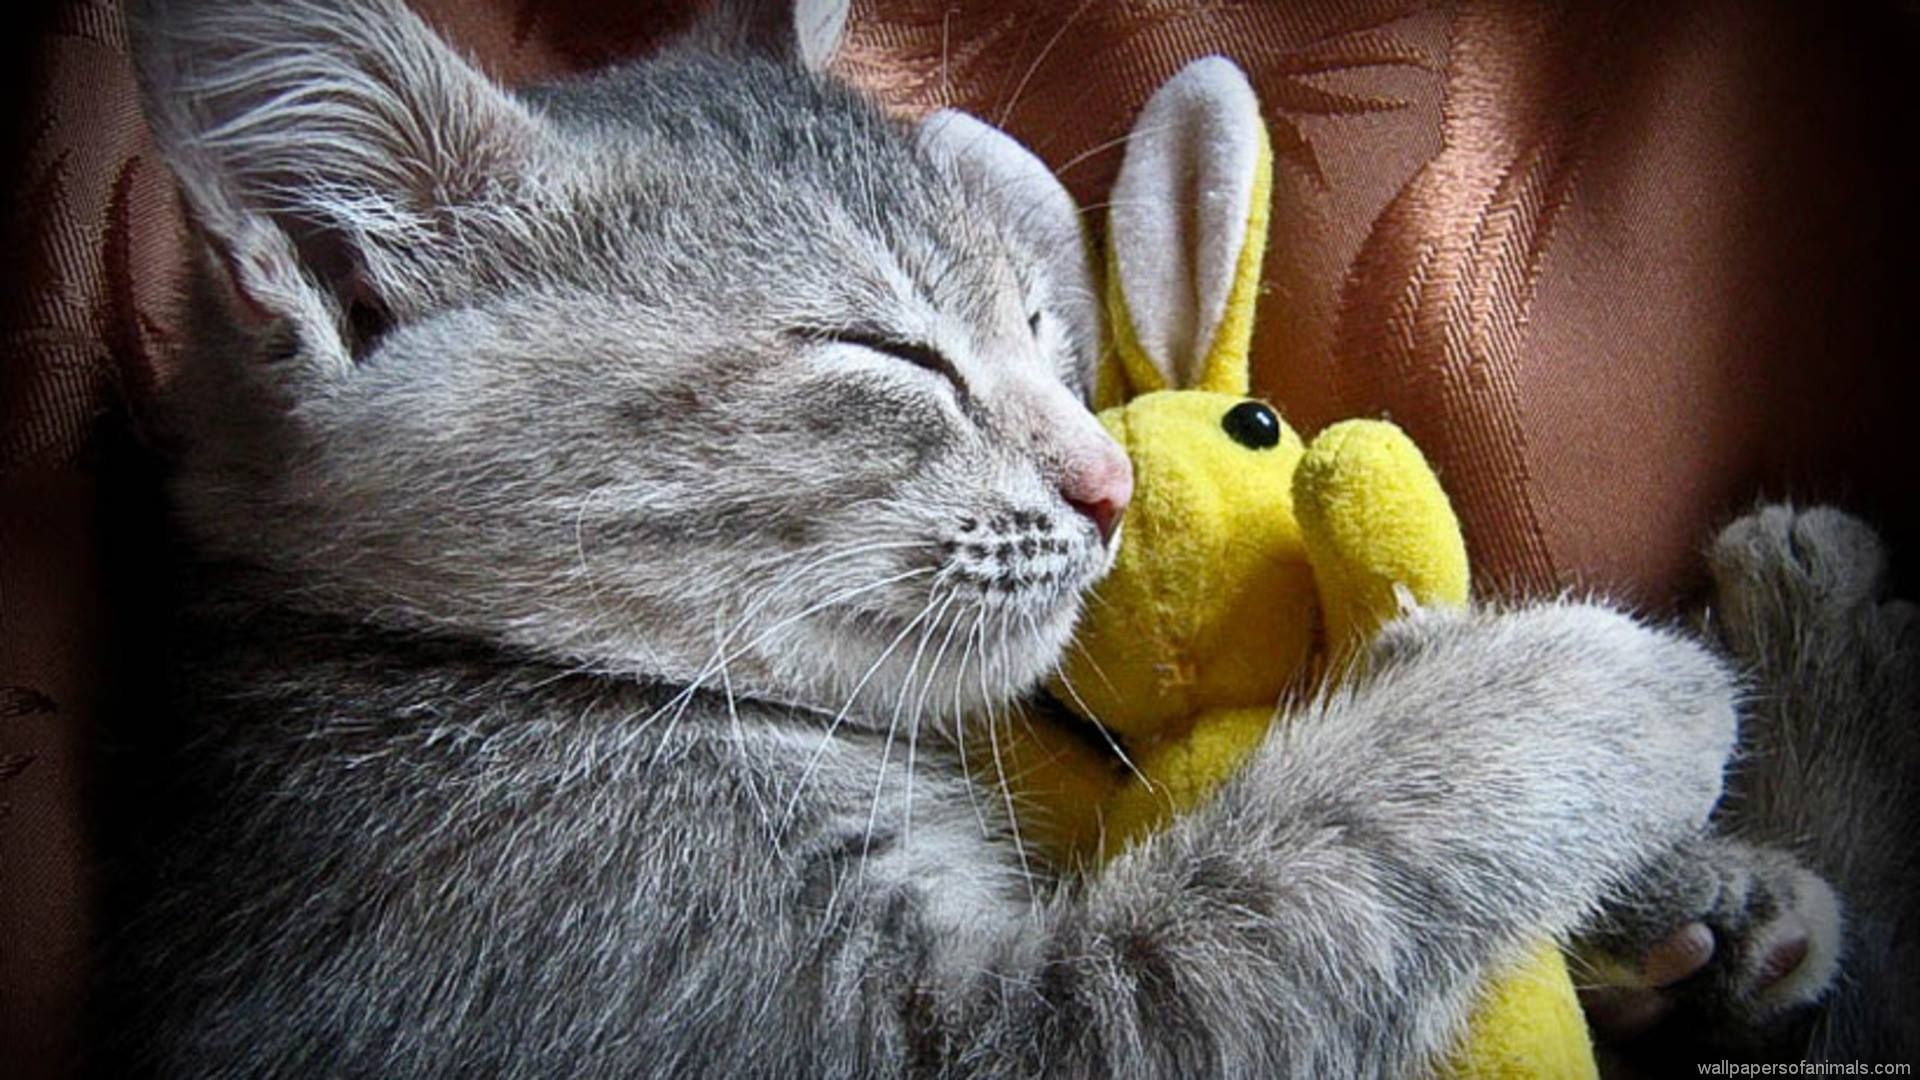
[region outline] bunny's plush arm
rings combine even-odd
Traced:
[[[1293,503],[1318,591],[1329,667],[1337,671],[1385,623],[1408,607],[1461,606],[1469,599],[1469,569],[1464,539],[1448,499],[1419,449],[1401,429],[1387,422],[1361,419],[1338,422],[1319,433],[1309,444],[1292,480]]]

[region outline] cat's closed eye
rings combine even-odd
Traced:
[[[809,335],[817,340],[853,346],[894,358],[941,376],[949,382],[956,394],[965,400],[968,388],[965,381],[951,359],[933,345],[868,327],[849,327],[815,332]]]

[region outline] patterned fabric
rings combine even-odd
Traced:
[[[1715,523],[1762,494],[1834,498],[1877,518],[1900,549],[1915,538],[1915,473],[1895,439],[1916,401],[1897,377],[1911,331],[1914,164],[1905,149],[1917,99],[1905,82],[1917,22],[1912,5],[1755,2],[1263,0],[865,0],[856,4],[840,69],[905,116],[957,104],[1011,129],[1057,169],[1088,207],[1106,198],[1126,129],[1149,92],[1192,57],[1226,52],[1253,76],[1275,141],[1275,200],[1254,354],[1255,384],[1305,432],[1356,414],[1391,416],[1424,446],[1455,498],[1480,581],[1502,596],[1581,586],[1607,589],[1664,610],[1697,583],[1696,547]],[[145,536],[103,536],[98,481],[114,462],[100,436],[138,423],[173,368],[185,232],[136,110],[121,18],[112,0],[58,0],[23,72],[33,88],[5,162],[16,188],[7,209],[9,285],[0,304],[0,1037],[18,1076],[54,1070],[70,1033],[86,929],[80,797],[88,712],[111,677],[102,644],[122,597],[102,592],[101,541],[139,546]],[[687,22],[690,0],[650,5],[594,0],[418,0],[420,10],[509,83],[598,65],[645,48]]]

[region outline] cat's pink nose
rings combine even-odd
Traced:
[[[1091,521],[1104,542],[1111,539],[1130,500],[1133,487],[1133,474],[1129,460],[1119,448],[1109,443],[1067,472],[1060,485],[1061,495],[1068,505]]]

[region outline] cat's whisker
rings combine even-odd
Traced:
[[[906,768],[902,838],[902,849],[910,848],[911,838],[915,765],[917,761],[917,735],[921,714],[926,698],[926,688],[931,686],[945,643],[942,648],[936,651],[922,682],[922,689],[913,711],[908,714],[908,744]],[[927,625],[928,635],[939,626],[958,596],[957,592],[949,591],[939,611]],[[919,662],[919,649],[903,686],[903,698],[911,696],[913,673]],[[924,648],[928,637],[923,637],[920,648]],[[901,702],[896,702],[896,714],[901,707]],[[948,635],[950,641],[951,628]]]
[[[927,674],[920,685],[920,700],[916,706],[924,712],[927,699],[933,692],[934,677],[941,666],[956,634],[966,619],[966,614],[954,619],[947,619],[948,609],[941,609],[940,619],[947,622],[947,634],[941,638],[941,647],[933,653],[933,663],[927,667]],[[962,595],[960,588],[950,588],[948,606],[954,601],[958,601]],[[961,720],[957,697],[951,710],[956,723]]]
[[[1068,676],[1062,663],[1056,663],[1053,670],[1060,684],[1077,705],[1080,715],[1091,723],[1106,744],[1125,767],[1148,791],[1153,790],[1154,784],[1135,764],[1096,713],[1081,695]],[[1085,655],[1084,649],[1076,639],[1072,644]]]
[[[1080,207],[1078,211],[1082,217],[1117,207],[1130,206],[1143,206],[1152,209],[1159,209],[1164,207],[1163,202],[1140,200],[1142,201],[1108,199],[1089,203]]]
[[[1178,125],[1170,124],[1133,129],[1122,135],[1095,144],[1070,157],[1053,171],[1056,176],[1063,176],[1072,169],[1101,154],[1126,147],[1135,138],[1172,130]]]
[[[954,719],[954,739],[961,763],[961,770],[966,780],[964,788],[982,837],[989,836],[989,831],[984,810],[980,802],[976,775],[967,755],[966,732],[972,720],[963,710],[962,699],[968,666],[974,655],[972,628],[964,640],[960,659],[953,678],[952,704],[951,709]],[[976,598],[972,606],[976,620],[984,602]],[[964,615],[953,623],[956,629],[967,616]]]
[[[1130,131],[1123,135],[1103,141],[1076,154],[1052,172],[1057,176],[1062,176],[1071,169],[1103,153],[1124,148],[1137,138],[1177,129],[1177,124],[1167,124],[1156,127]],[[989,181],[980,185],[984,191],[997,194],[1004,188],[1009,188],[1023,182],[1020,178],[1010,177],[1005,179]],[[1090,211],[1107,208],[1116,205],[1150,205],[1145,202],[1124,201],[1120,202],[1109,200],[1078,207],[1077,212],[1083,216]],[[1157,207],[1163,203],[1152,203]]]
[[[944,108],[952,102],[950,78],[951,58],[951,21],[953,13],[952,9],[948,9],[942,13],[941,30],[941,50],[939,64],[939,77],[940,83],[939,100]]]
[[[943,662],[955,634],[962,623],[962,619],[955,619],[947,622],[947,630],[924,679],[916,706],[916,711],[924,714],[940,666]],[[950,594],[948,607],[961,596],[959,590],[952,590]],[[945,620],[949,611],[944,607],[936,621]],[[955,721],[958,726],[963,720],[955,707]]]
[[[1609,985],[1603,978],[1602,973],[1590,959],[1577,950],[1563,949],[1570,980],[1576,991],[1601,989]]]
[[[660,738],[660,747],[666,745],[681,715],[717,668],[718,661],[741,655],[767,634],[802,617],[814,614],[843,601],[910,578],[935,572],[930,568],[917,568],[874,582],[841,591],[776,624],[735,653],[718,656],[692,680],[630,733],[628,739],[637,738],[671,708],[675,712]],[[889,653],[884,652],[868,673],[868,678]]]
[[[586,602],[596,625],[602,621],[618,623],[629,619],[630,615],[611,608],[604,600],[606,586],[594,572],[585,543],[585,521],[587,513],[602,496],[618,486],[618,481],[609,481],[586,490],[575,507],[572,529],[576,573],[579,579],[587,583]],[[604,661],[583,661],[562,669],[551,678],[535,685],[544,686],[581,674],[607,674],[613,667]],[[649,650],[649,667],[657,667],[658,663]]]
[[[865,543],[828,551],[783,572],[777,580],[759,589],[753,600],[747,604],[728,631],[717,635],[714,652],[701,664],[692,680],[682,693],[695,693],[724,663],[743,654],[746,649],[758,644],[757,639],[730,655],[724,653],[726,646],[768,605],[782,595],[781,589],[803,575],[822,566],[881,551],[923,549],[933,546],[923,541],[897,541]],[[559,671],[548,682],[555,682],[580,673],[611,673],[613,668],[604,662],[587,662]],[[839,594],[828,599],[833,602],[849,598],[849,594]],[[782,622],[769,627],[768,631],[783,628],[788,623]],[[676,697],[661,708],[672,708],[676,702]],[[802,616],[816,613],[810,609]]]
[[[772,815],[751,772],[752,764],[746,746],[744,730],[739,715],[729,670],[723,659],[720,671],[721,680],[731,733],[740,762],[744,786],[762,822],[767,828],[769,839],[776,857],[780,854],[780,833],[773,829]]]
[[[1804,1060],[1817,1060],[1832,1056],[1830,1046],[1836,1022],[1836,1010],[1821,1010],[1805,1035],[1805,1042],[1798,1055]],[[1858,981],[1853,972],[1843,972],[1839,978],[1839,985],[1858,985]]]
[[[895,550],[926,550],[936,546],[924,541],[870,542],[828,552],[786,572],[776,581],[762,588],[721,642],[721,648],[739,632],[767,605],[780,597],[782,588],[807,573],[827,564],[877,552]],[[766,629],[763,634],[787,626],[794,619],[815,613],[815,607]],[[760,639],[756,636],[743,649],[756,646]]]
[[[1001,674],[997,681],[1004,685],[1007,681],[1007,670],[1011,664],[1009,643],[1010,626],[1015,616],[1026,612],[1022,609],[1010,605],[1001,607],[998,613],[998,625],[995,639],[997,646],[997,657],[1000,662]]]
[[[807,782],[818,766],[840,725],[851,712],[861,692],[886,661],[911,632],[924,614],[924,608],[921,616],[917,616],[898,632],[859,678],[851,690],[845,703],[836,713],[829,723],[815,752],[811,755],[796,784],[782,820],[782,831],[790,825]]]
[[[1027,68],[993,122],[996,128],[1003,128],[1038,70],[1058,46],[1069,29],[1092,4],[1095,0],[1081,0],[1080,4],[1064,19]]]
[[[863,870],[869,853],[887,778],[887,771],[906,695],[911,691],[913,678],[932,631],[937,623],[937,618],[925,623],[900,689],[896,694],[878,767],[875,786],[862,847],[861,863]],[[907,626],[919,625],[941,602],[941,598],[936,591]],[[910,803],[911,779],[909,763],[909,775],[907,781],[908,798]],[[903,834],[903,849],[907,839]]]
[[[1098,606],[1102,612],[1110,612],[1114,610],[1112,600],[1102,594],[1100,590],[1094,589],[1083,594],[1083,601]]]
[[[660,707],[629,734],[629,741],[651,727],[669,708],[673,710],[656,742],[653,754],[649,756],[648,767],[649,771],[657,766],[659,755],[672,744],[672,738],[685,713],[697,697],[702,684],[693,683],[679,691],[667,704]]]
[[[927,545],[915,543],[868,545],[823,556],[784,575],[780,581],[768,587],[751,603],[716,647],[714,654],[695,677],[694,686],[700,685],[715,671],[718,665],[735,659],[761,644],[770,636],[796,622],[858,595],[923,574],[936,572],[930,567],[914,568],[878,582],[834,593],[797,613],[785,617],[762,630],[732,653],[726,652],[726,645],[766,606],[779,596],[779,587],[806,572],[832,561],[891,548],[919,548]]]
[[[1022,875],[1036,911],[1038,907],[1038,892],[1035,884],[1031,865],[1020,827],[1012,789],[1008,780],[998,737],[999,720],[993,706],[994,695],[990,691],[987,679],[985,651],[985,610],[983,606],[977,626],[983,646],[983,660],[978,669],[979,685],[983,706],[987,714],[987,732],[995,770],[1013,843],[1016,851]]]
[[[1070,645],[1093,670],[1108,693],[1118,696],[1119,692],[1115,685],[1102,666],[1081,641],[1076,636],[1070,639]]]

